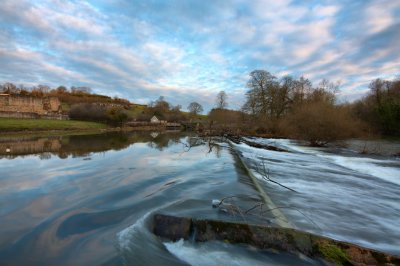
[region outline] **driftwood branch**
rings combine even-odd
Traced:
[[[264,180],[271,182],[276,184],[293,192],[299,193],[297,191],[282,184],[276,181],[271,179],[270,176],[270,172],[268,168],[266,168],[265,163],[263,160],[261,164],[262,165],[262,169],[261,171],[258,164],[256,164],[256,172],[262,176]]]
[[[265,218],[266,214],[278,209],[290,209],[294,210],[298,212],[314,225],[316,229],[320,231],[322,230],[318,224],[316,223],[308,216],[303,212],[296,208],[291,206],[278,206],[274,208],[266,209],[263,210],[263,206],[266,204],[262,202],[258,202],[253,206],[244,210],[238,206],[232,203],[224,204],[224,201],[229,200],[235,198],[239,199],[242,198],[249,198],[253,195],[232,195],[223,198],[219,200],[213,200],[213,207],[218,208],[224,206],[229,214],[234,215],[238,212],[244,221],[246,221],[246,215],[250,215],[262,218]],[[259,210],[258,214],[251,213],[256,210]],[[272,218],[276,219],[280,219],[279,217],[273,216]],[[228,212],[229,208],[230,212]]]

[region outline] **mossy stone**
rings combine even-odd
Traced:
[[[324,242],[320,242],[318,245],[318,249],[325,259],[334,263],[339,266],[344,266],[349,264],[349,260],[346,254],[342,249],[335,245]]]

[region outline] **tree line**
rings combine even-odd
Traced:
[[[339,104],[337,100],[337,95],[341,82],[332,82],[325,79],[315,85],[308,79],[304,77],[296,78],[289,76],[279,78],[265,70],[254,70],[249,75],[249,79],[246,85],[245,102],[240,111],[226,109],[227,103],[227,96],[225,92],[220,92],[216,98],[216,107],[210,111],[209,116],[214,128],[232,132],[241,132],[245,134],[258,134],[270,136],[277,136],[301,139],[309,141],[311,145],[320,146],[332,141],[354,137],[365,137],[380,134],[394,136],[400,136],[400,78],[391,81],[378,79],[371,82],[369,94],[356,102]]]
[[[82,86],[72,86],[68,88],[62,85],[55,88],[52,88],[46,85],[40,85],[33,86],[29,88],[22,85],[16,85],[10,82],[5,83],[0,85],[0,93],[23,96],[41,97],[50,96],[55,96],[59,98],[61,102],[71,105],[77,103],[112,103],[124,105],[129,105],[130,103],[128,100],[117,97],[111,97],[94,93],[90,87]]]
[[[255,70],[249,73],[249,79],[246,85],[247,90],[244,94],[245,102],[240,110],[228,110],[228,96],[225,91],[220,91],[216,96],[215,107],[209,112],[207,117],[210,129],[246,134],[258,134],[266,136],[280,136],[307,140],[313,145],[323,145],[331,141],[355,137],[375,136],[378,134],[386,136],[400,136],[400,78],[392,80],[376,79],[370,83],[368,95],[352,103],[338,103],[337,99],[340,83],[324,79],[316,85],[303,76],[297,78],[290,76],[278,77],[265,70]],[[147,121],[154,115],[163,120],[180,122],[192,119],[198,120],[198,115],[204,111],[202,106],[197,102],[191,102],[187,107],[188,113],[182,112],[182,105],[173,105],[166,101],[165,97],[161,96],[156,100],[149,103],[147,107],[141,108],[139,112],[131,112],[134,108],[128,100],[96,94],[88,87],[74,87],[68,88],[61,86],[53,89],[44,85],[38,85],[29,89],[21,85],[17,86],[9,82],[0,85],[0,92],[13,95],[32,96],[57,96],[63,104],[67,104],[70,117],[76,119],[106,122],[112,124],[121,124],[128,120]]]
[[[370,130],[374,130],[389,136],[400,136],[400,78],[392,80],[376,79],[370,83],[369,88],[370,89],[368,95],[352,104],[354,112],[359,118],[367,123]]]

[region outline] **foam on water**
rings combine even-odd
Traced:
[[[296,145],[292,140],[288,139],[274,139],[254,138],[245,138],[246,140],[259,143],[261,144],[265,144],[274,146],[285,149],[291,151],[305,153],[310,153],[314,154],[319,152],[310,147],[307,147]]]
[[[141,217],[133,224],[128,227],[117,233],[118,244],[121,249],[130,249],[130,245],[134,239],[135,234],[148,231],[147,230],[145,224],[152,214],[158,211],[174,204],[178,202],[179,201],[173,201],[171,202],[163,205],[156,208],[154,208],[147,212]]]
[[[242,258],[238,257],[234,254],[231,254],[225,251],[217,250],[211,250],[205,245],[201,245],[200,247],[196,247],[186,242],[182,239],[177,242],[170,242],[164,243],[168,250],[170,252],[176,256],[180,259],[188,263],[193,266],[217,266],[226,264],[228,261],[231,266],[238,265],[253,265],[255,266],[260,265],[265,265],[265,264],[249,258]]]
[[[335,239],[349,242],[395,254],[400,254],[400,231],[398,225],[400,221],[400,198],[399,194],[400,176],[400,161],[392,158],[384,157],[364,157],[348,150],[342,150],[344,155],[340,153],[329,153],[320,148],[304,147],[296,144],[290,140],[264,139],[253,139],[251,141],[284,148],[291,152],[279,152],[251,147],[245,144],[232,144],[249,168],[259,179],[264,181],[264,188],[276,205],[283,206],[282,211],[298,229],[324,235]],[[290,191],[269,181],[256,172],[263,171],[264,164],[270,179],[297,191],[296,193]]]
[[[293,143],[293,141],[285,139],[260,139],[259,138],[250,140],[260,143],[272,145],[282,148],[285,148],[290,151],[299,152],[305,154],[318,156],[320,158],[326,159],[337,165],[360,173],[370,175],[395,184],[400,185],[400,165],[398,160],[380,159],[376,159],[361,157],[354,157],[335,155],[327,154],[317,148],[300,146]],[[265,154],[265,152],[253,147],[252,152],[257,151],[257,153]],[[274,157],[283,157],[281,155],[274,153]],[[242,147],[251,148],[242,143]]]
[[[134,239],[134,235],[140,231],[146,230],[145,229],[145,222],[154,211],[154,210],[148,212],[134,223],[130,226],[124,229],[117,234],[118,244],[120,249],[123,249],[130,250],[130,245],[131,243]]]
[[[145,214],[133,224],[121,231],[117,235],[117,248],[119,252],[119,257],[121,258],[125,265],[155,265],[176,266],[187,265],[168,252],[162,243],[149,229],[149,221],[152,217],[153,213],[169,205],[170,204],[153,209]]]
[[[400,167],[394,167],[390,165],[398,163],[398,162],[391,160],[380,160],[368,158],[353,157],[349,157],[330,155],[325,155],[319,154],[319,156],[330,159],[336,164],[358,172],[376,177],[395,184],[400,185]]]
[[[168,242],[164,243],[169,252],[170,252],[183,261],[193,266],[218,266],[223,265],[240,266],[244,265],[261,266],[265,266],[272,265],[276,266],[285,265],[318,265],[320,264],[307,258],[300,258],[286,254],[282,255],[269,253],[262,253],[255,249],[251,249],[232,245],[221,242],[210,242],[193,244],[182,239],[177,242]]]

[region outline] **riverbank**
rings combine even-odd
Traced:
[[[57,120],[35,119],[24,119],[4,118],[0,118],[0,134],[3,136],[50,136],[91,134],[122,131],[163,131],[167,129],[163,127],[152,126],[130,127],[125,126],[121,127],[112,127],[106,124],[96,122],[69,120]]]
[[[109,127],[105,124],[101,123],[84,121],[66,120],[58,120],[36,119],[27,119],[5,118],[0,118],[0,132],[10,132],[33,131],[66,130],[92,130],[105,129]]]

